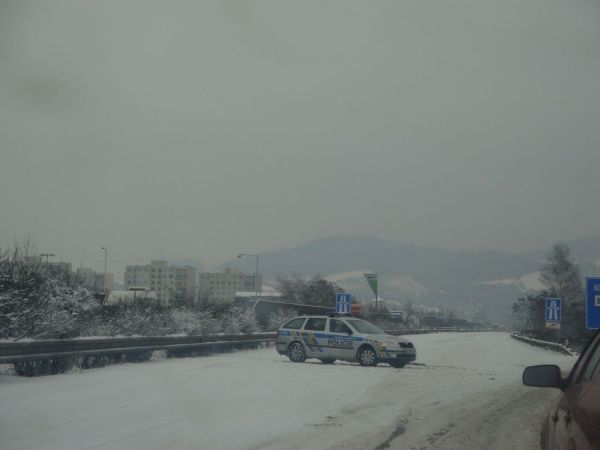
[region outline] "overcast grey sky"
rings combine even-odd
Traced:
[[[328,1],[267,2],[123,1],[84,2],[74,1],[2,1],[0,12],[0,246],[30,233],[40,250],[52,250],[58,258],[100,270],[103,266],[102,245],[110,248],[111,270],[121,272],[126,263],[141,263],[160,256],[170,259],[197,257],[210,266],[237,254],[290,246],[324,235],[369,233],[390,239],[448,248],[521,250],[543,247],[557,240],[600,234],[600,4],[593,0],[426,0],[375,2]]]

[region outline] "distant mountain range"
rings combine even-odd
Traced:
[[[369,298],[370,292],[361,274],[368,271],[378,273],[380,278],[380,296],[385,299],[403,302],[408,300],[426,305],[451,307],[465,311],[485,310],[491,319],[510,320],[510,307],[516,298],[529,290],[539,288],[537,272],[549,248],[534,252],[512,253],[492,250],[476,251],[466,251],[424,247],[406,243],[390,241],[367,235],[350,236],[338,235],[314,240],[292,248],[260,253],[260,271],[265,282],[273,281],[280,275],[298,274],[302,276],[322,275],[335,282],[359,298]],[[583,276],[597,275],[600,267],[600,237],[590,237],[567,242],[581,266]],[[249,259],[228,263],[247,272],[254,272],[254,262]]]

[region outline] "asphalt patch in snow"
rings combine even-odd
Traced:
[[[401,422],[402,423],[399,423],[391,434],[386,440],[375,447],[375,450],[381,450],[385,449],[390,448],[390,447],[391,442],[406,431],[406,427],[405,423]]]

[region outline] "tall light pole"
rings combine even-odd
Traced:
[[[104,252],[105,259],[104,264],[103,286],[103,290],[106,291],[106,285],[107,267],[107,250],[105,247],[101,247],[101,248]]]
[[[237,258],[240,259],[245,256],[254,257],[256,258],[255,282],[255,296],[257,301],[258,301],[259,289],[259,282],[258,278],[259,272],[259,255],[257,254],[250,254],[240,253]]]

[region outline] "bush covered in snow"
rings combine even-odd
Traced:
[[[172,334],[205,335],[220,333],[251,333],[259,330],[254,311],[227,305],[195,304],[191,302],[169,305],[162,305],[157,303],[139,302],[135,304],[103,304],[102,298],[96,298],[92,292],[79,284],[78,280],[67,273],[54,271],[37,256],[30,256],[28,249],[18,245],[11,255],[0,250],[0,338],[18,339],[25,338],[45,339],[50,338],[70,338],[82,336],[147,335],[168,335]]]
[[[37,258],[29,258],[27,254],[20,246],[9,257],[8,252],[0,252],[0,338],[21,338],[25,337],[44,338],[65,338],[77,336],[82,327],[96,312],[99,306],[92,292],[78,284],[69,274],[52,271]]]
[[[103,305],[98,311],[92,321],[82,328],[81,334],[85,336],[105,336],[120,335],[129,336],[134,335],[151,336],[178,334],[193,335],[207,335],[219,333],[246,333],[258,330],[254,313],[250,310],[242,310],[232,307],[222,311],[194,305],[178,306],[112,304],[114,305]]]
[[[281,325],[282,325],[292,318],[298,316],[298,313],[294,310],[278,310],[270,314],[267,319],[266,331],[277,331]]]
[[[253,310],[249,309],[243,309],[236,307],[232,307],[222,318],[221,322],[223,327],[222,331],[227,334],[250,333],[258,331],[258,326],[255,315]]]

